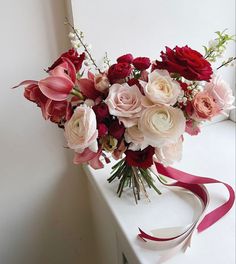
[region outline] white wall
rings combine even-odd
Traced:
[[[182,46],[187,44],[194,49],[203,52],[202,45],[206,45],[210,39],[216,38],[214,32],[219,30],[221,31],[228,28],[228,34],[235,34],[235,0],[200,0],[196,1],[186,0],[121,0],[117,1],[113,0],[101,0],[97,1],[91,0],[71,0],[73,7],[75,25],[85,32],[88,40],[93,46],[93,53],[95,58],[99,61],[106,51],[113,62],[119,56],[129,52],[133,53],[134,56],[148,56],[154,60],[158,58],[161,50],[168,46],[172,48],[176,45]],[[235,86],[235,67],[222,69],[220,72],[233,88]],[[229,46],[227,54],[229,56],[235,55],[235,43],[232,42]]]
[[[0,48],[1,59],[0,66],[0,131],[1,135],[0,140],[0,264],[63,264],[94,263],[93,256],[89,251],[92,250],[91,219],[88,203],[87,188],[87,180],[79,167],[72,164],[72,152],[64,148],[65,144],[62,131],[52,124],[43,120],[39,109],[33,104],[23,99],[23,87],[12,91],[10,87],[25,79],[38,79],[44,76],[43,70],[64,50],[68,47],[66,35],[66,29],[64,25],[65,9],[64,0],[10,0],[6,1],[0,0],[0,31],[1,35]]]

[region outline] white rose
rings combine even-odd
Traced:
[[[68,144],[69,147],[77,152],[81,153],[86,147],[90,148],[93,152],[97,152],[98,148],[97,140],[98,134],[98,132],[96,128],[97,127],[96,118],[94,111],[89,107],[86,105],[82,105],[84,106],[78,106],[75,110],[70,120],[65,123],[65,136],[67,140]]]
[[[110,87],[108,96],[105,101],[109,109],[110,114],[118,117],[119,121],[123,122],[124,126],[126,127],[130,127],[136,125],[143,109],[142,100],[143,96],[144,97],[141,93],[139,89],[136,85],[131,86],[131,87],[127,84],[122,84],[124,85],[119,84],[115,83],[117,84],[114,84]]]
[[[181,88],[178,82],[172,79],[169,74],[168,71],[164,70],[155,70],[149,74],[149,80],[147,84],[144,89],[145,94],[151,102],[156,103],[154,104],[159,103],[169,105],[174,105],[177,101],[178,96],[180,95],[181,89]]]
[[[172,143],[164,146],[160,148],[155,148],[155,152],[158,163],[159,162],[166,166],[172,165],[175,161],[180,161],[182,157],[182,137],[180,137],[178,141],[176,143]]]
[[[186,121],[183,113],[180,109],[169,106],[161,105],[155,105],[144,110],[138,124],[139,129],[142,131],[146,143],[154,147],[161,147],[164,145],[176,142],[179,138],[185,131],[185,125]]]
[[[129,148],[131,150],[136,151],[141,149],[141,150],[145,149],[148,145],[144,140],[144,136],[142,132],[139,130],[137,126],[132,126],[134,127],[127,128],[124,135],[125,141],[128,143],[130,143]]]

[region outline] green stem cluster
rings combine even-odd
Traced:
[[[162,194],[159,190],[155,185],[154,180],[152,177],[150,169],[145,169],[137,167],[130,166],[126,163],[125,159],[123,159],[120,161],[112,167],[112,174],[110,178],[108,178],[108,182],[110,183],[117,178],[120,181],[118,186],[117,193],[120,198],[122,194],[125,187],[127,187],[132,188],[134,196],[135,202],[137,203],[140,198],[140,194],[143,193],[148,199],[148,195],[146,190],[146,186],[150,187],[148,188],[153,188],[158,194]]]

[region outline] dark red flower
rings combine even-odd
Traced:
[[[108,73],[108,78],[110,82],[110,83],[114,83],[117,80],[123,79],[130,75],[132,68],[130,64],[125,62],[124,63],[120,63],[114,64],[109,68]]]
[[[148,69],[150,67],[151,63],[150,59],[146,57],[138,57],[134,59],[132,63],[136,69],[141,70],[141,71],[144,70]]]
[[[102,122],[103,121],[107,118],[109,117],[109,111],[108,106],[104,103],[103,102],[97,105],[94,105],[93,108],[94,111],[98,122]]]
[[[154,148],[150,146],[148,146],[148,147],[141,151],[142,150],[138,151],[126,150],[125,154],[126,154],[125,160],[128,165],[131,166],[143,168],[145,169],[150,167],[153,163],[153,156],[155,152]]]
[[[64,58],[68,58],[74,65],[77,72],[81,69],[83,61],[84,61],[85,57],[85,53],[83,53],[79,56],[76,50],[72,48],[73,49],[70,49],[66,52],[61,55],[48,69],[48,71],[52,70],[53,69],[57,66],[63,62],[62,60],[63,56]]]
[[[103,123],[98,123],[97,127],[98,131],[98,137],[100,138],[104,136],[108,133],[108,129],[106,125]]]
[[[171,73],[176,73],[180,75],[189,80],[195,80],[200,81],[202,80],[209,81],[213,72],[210,63],[198,52],[192,49],[187,46],[181,47],[176,46],[173,50],[167,47],[165,54],[162,50],[161,55],[162,61],[156,61],[153,65],[152,70],[157,69],[164,69]]]
[[[117,59],[117,63],[121,63],[125,62],[131,64],[133,60],[133,58],[132,54],[128,53],[130,54],[128,54],[121,56]]]
[[[129,86],[131,86],[135,85],[139,88],[140,92],[144,95],[144,93],[143,88],[138,79],[134,78],[130,79],[129,79],[127,83],[128,83]]]
[[[109,126],[109,134],[118,140],[124,135],[125,129],[125,128],[122,122],[118,122],[120,121],[117,119],[113,121],[112,122]]]

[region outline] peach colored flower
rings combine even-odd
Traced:
[[[211,82],[206,84],[205,88],[208,93],[212,96],[223,114],[228,115],[227,112],[228,111],[234,109],[233,103],[235,99],[235,98],[233,95],[232,89],[230,87],[228,83],[223,80],[221,76],[214,76]]]
[[[149,80],[147,84],[144,89],[144,92],[148,99],[155,104],[157,103],[169,105],[174,105],[177,101],[178,96],[180,95],[181,89],[181,88],[178,82],[172,79],[168,72],[165,70],[155,70],[149,74]]]
[[[161,163],[166,166],[172,165],[175,161],[180,161],[182,157],[182,138],[181,136],[177,142],[166,145],[160,148],[155,148],[155,152],[157,161]]]
[[[65,136],[67,140],[68,144],[69,147],[80,153],[84,151],[84,149],[88,148],[94,152],[97,152],[98,148],[97,142],[98,132],[96,128],[97,124],[96,123],[96,117],[94,112],[91,108],[86,105],[81,105],[83,106],[78,106],[75,110],[70,120],[65,123]]]
[[[130,143],[129,148],[129,149],[134,151],[141,150],[142,150],[148,146],[148,145],[144,140],[144,136],[142,132],[141,132],[137,126],[133,126],[131,127],[126,129],[124,136],[126,142],[129,143]]]
[[[94,81],[95,89],[103,93],[107,91],[110,85],[110,83],[106,75],[104,74],[98,74],[94,76]]]
[[[215,102],[213,97],[206,91],[202,91],[204,92],[199,92],[194,98],[192,102],[193,109],[193,113],[192,118],[197,121],[205,120],[209,120],[218,114],[219,114],[220,110],[220,109],[216,102]]]
[[[166,144],[175,143],[184,132],[185,130],[185,126],[186,120],[183,113],[180,109],[169,106],[163,105],[155,105],[144,110],[138,124],[139,129],[141,130],[144,136],[144,139],[146,143],[154,147],[161,147]]]
[[[118,117],[119,121],[123,123],[125,127],[130,127],[136,125],[143,109],[142,100],[143,96],[144,97],[141,93],[139,89],[136,85],[130,86],[126,84],[121,85],[116,83],[117,84],[114,84],[110,87],[108,96],[105,101],[105,102],[108,106],[110,114]]]

